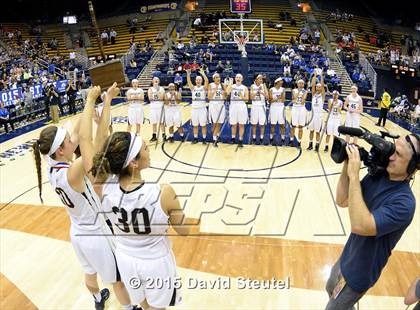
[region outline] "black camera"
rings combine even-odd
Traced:
[[[378,176],[384,174],[389,163],[389,159],[395,151],[395,144],[386,140],[385,137],[389,137],[395,139],[399,136],[395,136],[381,130],[381,135],[371,133],[366,129],[361,129],[343,126],[339,126],[338,131],[339,133],[359,137],[363,139],[373,147],[368,151],[361,147],[357,146],[359,151],[360,157],[364,164],[368,169],[368,173],[373,176]],[[334,138],[333,146],[331,152],[331,158],[337,163],[341,163],[348,158],[346,150],[347,142],[341,138],[335,137]]]

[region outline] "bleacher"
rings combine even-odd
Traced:
[[[162,46],[162,42],[156,42],[155,38],[160,31],[165,31],[167,24],[167,19],[154,19],[151,21],[147,22],[145,31],[132,34],[129,33],[129,28],[126,23],[109,23],[105,20],[100,21],[100,32],[109,28],[113,29],[117,32],[116,43],[114,44],[109,43],[104,46],[104,52],[108,55],[110,54],[121,55],[126,53],[130,46],[130,39],[134,36],[135,42],[144,45],[147,39],[151,44],[154,49],[158,49]],[[61,26],[56,29],[47,28],[40,36],[45,47],[47,47],[48,55],[53,56],[59,55],[68,58],[70,52],[75,50],[66,48],[63,28]],[[21,31],[23,40],[29,39],[34,42],[37,40],[37,35],[32,34],[30,26],[28,24],[20,23],[3,23],[4,31]],[[88,56],[99,56],[100,54],[99,46],[96,39],[95,35],[90,35],[91,47],[86,48]],[[52,49],[46,45],[54,38],[56,38],[58,44],[57,49]],[[89,33],[93,33],[91,30]]]

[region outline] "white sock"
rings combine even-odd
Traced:
[[[285,135],[281,135],[282,140],[284,140],[285,139]]]
[[[213,140],[217,140],[217,136],[213,136]]]
[[[264,136],[262,134],[260,137],[260,140],[263,140]]]
[[[270,139],[273,139],[273,134],[270,134]]]
[[[252,139],[256,139],[256,135],[251,136],[254,138]]]
[[[291,136],[290,139],[290,141],[293,141],[294,137]]]
[[[194,135],[194,138],[198,138],[198,135]]]
[[[235,139],[235,135],[232,135],[232,139]]]
[[[125,310],[132,310],[133,308],[134,307],[130,304],[126,305],[121,305],[122,309]]]
[[[93,296],[96,302],[100,302],[102,299],[101,293],[99,292],[94,294],[93,295]]]

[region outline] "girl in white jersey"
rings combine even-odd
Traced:
[[[202,67],[199,72],[201,76],[197,75],[195,81],[196,85],[193,85],[191,78],[191,71],[189,68],[187,71],[187,82],[192,94],[191,114],[191,118],[193,129],[193,133],[194,137],[192,142],[193,144],[198,143],[198,126],[201,126],[202,134],[202,143],[206,144],[207,127],[208,118],[206,104],[206,94],[208,87],[208,79]],[[204,79],[204,86],[203,83],[203,77]]]
[[[149,142],[157,141],[157,128],[159,124],[162,135],[163,140],[167,139],[165,135],[164,114],[164,98],[165,92],[164,88],[160,86],[160,80],[157,76],[152,79],[152,86],[148,90],[148,96],[150,103],[150,122],[152,125],[153,132],[152,137]]]
[[[136,79],[132,79],[132,88],[129,89],[126,94],[129,103],[128,112],[128,121],[127,132],[131,132],[132,125],[136,125],[136,134],[140,134],[140,128],[143,123],[144,117],[143,109],[144,99],[144,92],[142,88],[139,88],[139,81]]]
[[[209,111],[210,121],[215,125],[212,129],[212,134],[213,138],[214,146],[217,147],[218,140],[220,136],[221,130],[221,124],[223,124],[225,120],[225,108],[224,104],[226,97],[225,85],[221,83],[221,79],[219,73],[213,73],[213,82],[209,86],[208,94],[209,104]]]
[[[81,157],[73,161],[73,154],[78,144],[79,137],[85,130],[90,130],[79,123],[71,136],[63,127],[50,126],[42,130],[38,139],[33,146],[38,178],[38,185],[41,197],[42,190],[41,153],[48,164],[48,175],[51,185],[62,201],[70,217],[71,222],[70,235],[72,245],[85,273],[85,285],[94,297],[95,309],[104,309],[105,303],[109,296],[108,289],[99,290],[97,279],[97,272],[105,283],[113,283],[113,287],[118,300],[122,304],[124,309],[132,309],[127,291],[119,278],[119,273],[113,252],[112,245],[105,235],[111,234],[108,225],[102,225],[102,219],[98,216],[97,209],[100,203],[95,193],[90,180],[86,175],[86,170]],[[98,129],[106,134],[109,123],[109,108],[111,100],[119,92],[115,82],[105,95],[105,103]],[[89,124],[91,132],[93,113],[96,99],[101,93],[99,87],[93,87],[89,92],[85,108],[90,111],[90,120]]]
[[[260,139],[259,143],[262,143],[264,136],[264,129],[266,122],[266,100],[269,96],[267,87],[263,81],[263,77],[260,73],[256,78],[254,84],[251,85],[250,90],[250,98],[252,101],[250,121],[252,125],[252,143],[257,145],[256,134],[257,125],[261,126],[260,127]]]
[[[174,132],[174,128],[176,127],[179,133],[182,141],[184,137],[184,133],[182,125],[181,108],[180,104],[181,100],[181,92],[176,91],[175,83],[170,83],[168,86],[168,92],[166,92],[164,100],[165,106],[165,122],[167,127],[169,127],[169,135],[168,140],[172,143],[175,141],[173,136]]]
[[[249,98],[249,92],[247,87],[242,84],[243,78],[242,74],[236,74],[235,79],[235,84],[229,84],[226,90],[228,95],[230,93],[229,122],[232,127],[231,143],[234,143],[236,138],[237,128],[239,125],[239,141],[238,146],[243,148],[243,138],[245,129],[245,125],[248,121],[248,112],[246,103]]]
[[[275,128],[278,123],[280,125],[281,141],[282,145],[285,145],[285,124],[284,107],[285,97],[286,93],[284,88],[282,87],[283,81],[281,76],[274,81],[274,86],[270,90],[269,96],[270,104],[270,124],[271,122],[270,140],[271,144],[274,144],[274,140]]]
[[[87,159],[88,164],[92,164],[92,173],[97,179],[97,192],[102,198],[102,205],[105,212],[110,214],[111,220],[117,232],[116,243],[116,257],[122,278],[127,287],[132,302],[136,304],[141,303],[145,309],[161,309],[178,304],[181,300],[175,260],[167,233],[170,223],[180,235],[189,234],[190,227],[184,225],[185,217],[176,194],[171,186],[166,184],[146,183],[142,177],[141,172],[150,166],[150,159],[148,147],[140,137],[132,133],[122,132],[115,132],[105,141],[102,151],[96,154],[92,162]],[[160,281],[166,284],[159,287]],[[85,144],[81,143],[82,152]]]
[[[294,141],[295,133],[295,128],[299,128],[298,129],[297,147],[300,148],[300,146],[303,134],[303,126],[305,126],[306,120],[306,111],[305,104],[307,95],[307,91],[303,88],[305,84],[303,80],[299,80],[297,83],[298,89],[293,89],[292,94],[292,103],[293,101],[291,122],[292,124],[290,140],[290,144],[293,145]]]
[[[321,71],[320,76],[320,83],[317,83],[317,78],[318,72],[314,70],[314,75],[312,79],[312,102],[311,120],[308,126],[309,131],[310,129],[309,138],[309,145],[307,150],[313,150],[313,140],[314,132],[316,132],[316,142],[315,151],[317,152],[319,151],[320,135],[322,127],[323,121],[323,109],[325,98],[324,79]]]
[[[347,96],[344,103],[344,107],[347,111],[346,115],[345,126],[349,127],[360,128],[360,115],[363,111],[363,102],[361,97],[357,94],[358,89],[356,85],[351,86],[351,94]],[[353,144],[357,144],[358,137],[353,137]],[[346,142],[350,142],[350,136],[346,134]]]
[[[328,100],[328,111],[329,115],[327,123],[327,129],[326,134],[327,132],[326,142],[324,150],[324,152],[328,152],[330,138],[332,134],[333,135],[338,137],[339,133],[338,132],[338,128],[341,124],[341,111],[343,106],[343,102],[339,99],[339,92],[335,90],[334,92],[333,90],[333,96],[332,98]]]

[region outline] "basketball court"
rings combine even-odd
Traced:
[[[334,205],[334,197],[341,166],[334,163],[328,154],[305,151],[308,132],[305,128],[302,150],[296,148],[256,145],[247,145],[239,150],[236,145],[222,143],[217,147],[187,142],[149,144],[151,155],[151,166],[142,176],[148,182],[169,183],[174,187],[187,216],[201,223],[194,228],[194,235],[182,238],[171,231],[171,238],[182,285],[183,303],[175,309],[323,309],[328,301],[325,285],[330,269],[339,256],[350,232],[349,212]],[[91,309],[92,301],[83,284],[83,274],[69,240],[69,219],[61,202],[47,182],[45,162],[42,168],[44,206],[40,203],[32,153],[24,144],[39,136],[41,128],[0,144],[1,152],[9,151],[9,158],[2,158],[1,175],[1,265],[2,309]],[[379,281],[359,303],[359,309],[403,309],[403,298],[406,289],[418,274],[420,256],[419,251],[420,219],[418,209],[413,221],[398,244]],[[113,106],[114,131],[126,131],[127,104]],[[374,124],[377,120],[363,113],[361,125],[374,132],[378,131]],[[385,129],[400,134],[407,134],[405,130],[389,121]],[[146,142],[151,136],[151,125],[145,124],[140,132]],[[419,179],[412,184],[416,199],[420,199]],[[116,309],[120,306],[112,293],[108,307]],[[185,106],[182,111],[184,124],[188,121],[190,106]],[[63,125],[76,119],[72,117],[61,121]],[[144,112],[149,114],[149,105]]]

